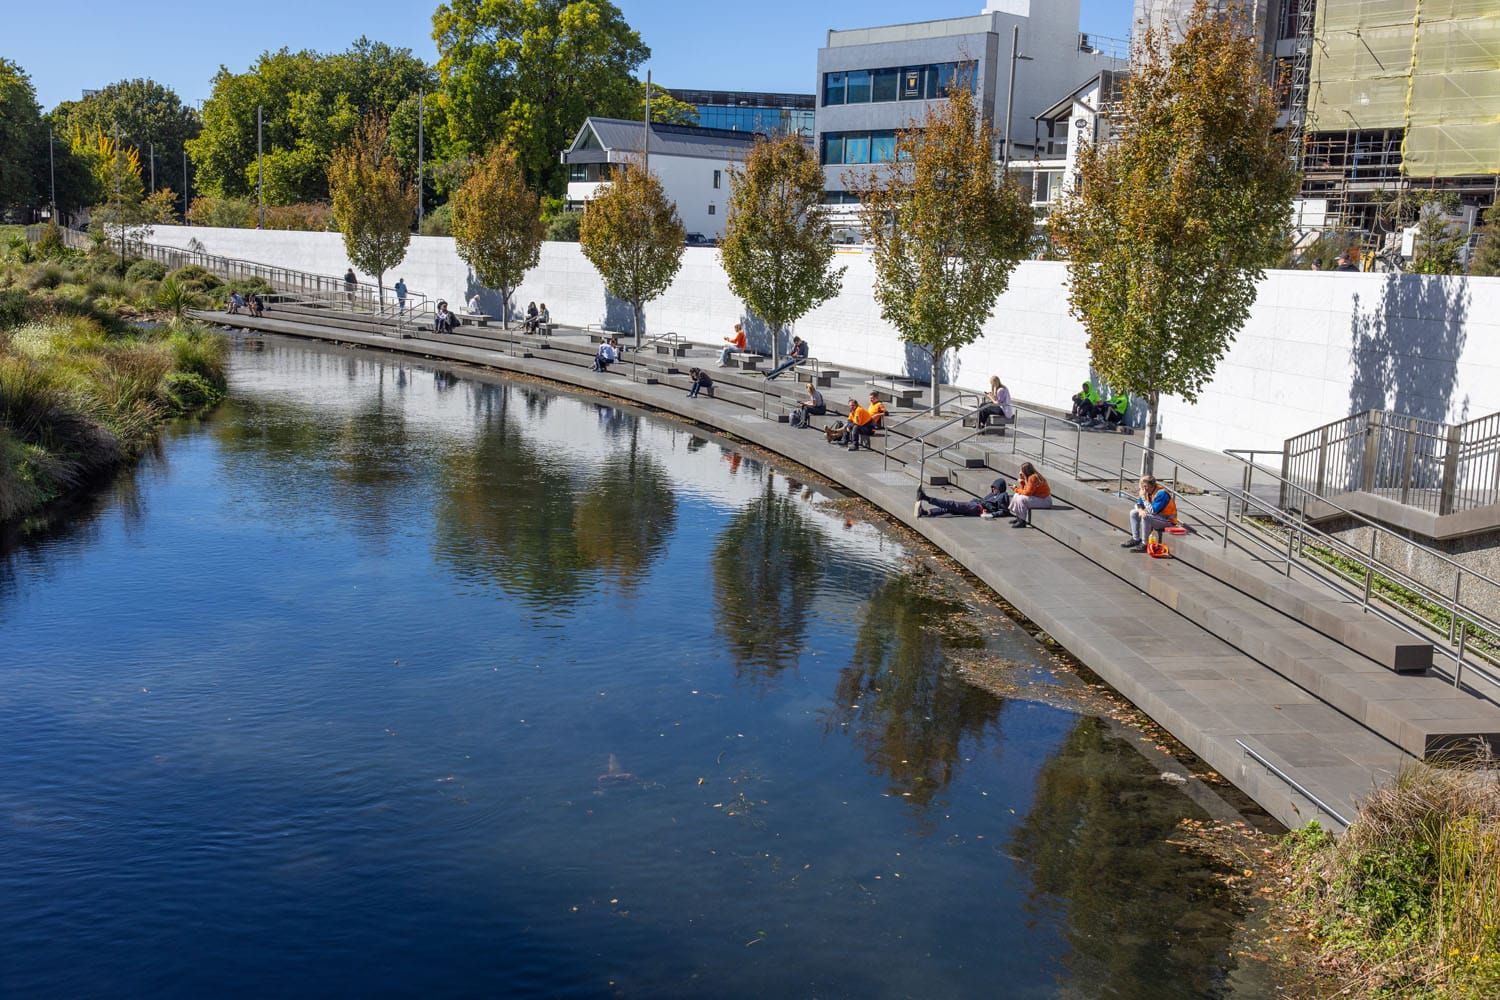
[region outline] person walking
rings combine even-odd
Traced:
[[[1027,462],[1020,466],[1018,480],[1010,504],[1010,510],[1013,517],[1012,528],[1026,528],[1029,523],[1029,512],[1034,509],[1044,509],[1053,507],[1050,486],[1031,463]]]
[[[746,351],[747,343],[747,338],[741,323],[736,323],[734,329],[736,334],[731,338],[723,338],[726,346],[721,352],[718,368],[728,367],[731,354],[738,352],[742,353]]]
[[[1008,422],[1014,418],[1015,412],[1008,389],[997,375],[990,378],[990,388],[986,402],[976,411],[977,425],[980,429],[986,427],[991,419],[998,417]]]
[[[354,270],[352,268],[347,269],[343,280],[346,294],[346,301],[352,310],[355,293],[358,283]]]
[[[1177,509],[1173,495],[1152,476],[1140,477],[1138,484],[1138,495],[1129,516],[1131,540],[1121,546],[1137,553],[1146,551],[1146,543],[1152,533],[1159,533],[1177,524]]]
[[[398,301],[398,309],[400,314],[404,315],[406,307],[407,291],[407,286],[403,278],[399,278],[393,287]]]

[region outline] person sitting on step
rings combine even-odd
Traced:
[[[1030,511],[1034,509],[1045,509],[1053,506],[1049,485],[1032,464],[1027,462],[1020,465],[1018,481],[1011,500],[1009,509],[1014,518],[1012,528],[1024,528],[1028,526]]]
[[[815,384],[810,382],[807,386],[807,397],[799,403],[790,415],[789,422],[793,428],[805,428],[810,426],[812,417],[825,415],[827,411],[824,397]]]
[[[594,358],[592,370],[598,372],[607,372],[610,365],[617,362],[619,358],[619,352],[616,339],[612,337],[601,344]]]
[[[809,345],[799,337],[794,336],[791,348],[783,361],[771,370],[765,373],[765,380],[773,380],[787,370],[806,361],[809,355]]]
[[[532,332],[541,332],[547,327],[551,325],[550,311],[544,301],[540,306],[537,314],[536,319]]]
[[[246,306],[251,316],[259,318],[263,316],[264,312],[264,302],[261,296],[258,292],[251,292],[246,301]]]
[[[537,304],[533,301],[528,303],[523,322],[523,328],[525,332],[530,333],[535,332],[536,324],[538,313]]]
[[[731,338],[723,338],[727,346],[721,351],[718,367],[728,367],[731,354],[745,352],[747,347],[747,339],[742,323],[736,323],[734,329],[736,334]]]
[[[1081,392],[1073,396],[1069,419],[1079,422],[1087,423],[1092,421],[1095,408],[1100,402],[1101,396],[1091,379],[1082,383]]]
[[[872,391],[869,395],[869,404],[866,408],[873,416],[872,430],[883,431],[883,421],[888,412],[885,403],[880,400],[877,392]]]
[[[1159,533],[1177,524],[1177,508],[1172,493],[1151,476],[1140,477],[1138,484],[1138,495],[1129,516],[1131,539],[1121,546],[1135,552],[1145,552],[1147,540],[1153,532]]]
[[[1011,516],[1009,510],[1010,497],[1005,479],[1001,476],[992,482],[989,493],[980,499],[967,501],[954,501],[928,496],[921,486],[918,490],[918,499],[915,505],[915,515],[920,518],[943,515],[979,517],[986,519]],[[924,504],[937,509],[925,510]]]
[[[1093,426],[1112,429],[1119,427],[1123,422],[1129,410],[1130,398],[1127,393],[1116,393],[1110,397],[1102,401],[1096,409],[1096,417]]]
[[[704,369],[697,367],[692,367],[689,372],[691,387],[687,395],[691,398],[697,398],[701,391],[706,391],[710,399],[715,397],[714,383],[711,377]]]
[[[467,313],[474,315],[478,315],[482,313],[480,296],[477,291],[467,300]]]
[[[457,323],[456,317],[449,310],[446,300],[438,300],[436,314],[434,318],[434,332],[440,334],[451,334],[456,327]]]
[[[227,313],[232,315],[240,313],[245,305],[245,299],[239,291],[233,291],[230,295],[227,308]]]
[[[848,451],[859,451],[862,443],[866,451],[871,447],[870,442],[873,432],[874,416],[855,399],[849,399],[849,413],[844,425],[845,429],[841,443],[847,443]]]
[[[998,418],[1003,421],[1013,420],[1015,413],[1009,391],[998,376],[992,376],[990,380],[990,389],[986,397],[986,401],[976,412],[976,421],[979,428],[986,428],[991,420]]]

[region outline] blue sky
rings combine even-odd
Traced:
[[[169,4],[144,17],[142,5],[98,0],[47,3],[23,0],[7,8],[0,52],[29,71],[44,109],[118,79],[148,76],[172,87],[190,104],[208,96],[211,78],[220,64],[242,71],[262,50],[284,47],[339,50],[360,35],[410,48],[425,59],[435,59],[430,20],[435,4],[421,0],[264,0],[255,4],[196,3],[188,12]],[[615,0],[654,53],[649,66],[657,82],[678,87],[812,92],[815,54],[828,28],[848,28],[978,13],[985,0],[755,0],[738,3],[715,3],[704,0]],[[1084,31],[1120,38],[1128,36],[1131,0],[1082,0]]]

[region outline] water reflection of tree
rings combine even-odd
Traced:
[[[907,797],[913,804],[924,806],[955,777],[966,737],[978,740],[1000,712],[1002,700],[964,681],[946,659],[945,648],[983,646],[982,640],[942,635],[935,626],[964,612],[963,605],[937,597],[907,574],[888,578],[869,595],[850,665],[841,671],[827,725],[830,732],[845,726],[861,746],[873,771],[888,777],[893,792]]]
[[[639,421],[631,420],[627,451],[608,456],[578,498],[574,518],[578,554],[586,565],[613,574],[624,588],[633,588],[666,544],[675,524],[676,500],[668,474],[639,444]]]
[[[675,523],[676,501],[669,476],[638,439],[637,427],[586,481],[576,476],[560,456],[547,456],[526,436],[523,424],[509,420],[510,391],[501,392],[498,405],[478,408],[479,429],[473,445],[448,453],[440,465],[437,511],[437,546],[440,557],[467,576],[493,582],[536,604],[573,599],[586,588],[591,570],[606,573],[628,588],[637,584],[664,547]],[[525,414],[540,412],[530,391],[519,394]]]
[[[1051,911],[1059,899],[1065,904],[1064,933],[1072,952],[1063,960],[1079,993],[1127,998],[1209,997],[1219,994],[1228,965],[1230,941],[1237,918],[1234,896],[1217,880],[1214,863],[1166,843],[1187,807],[1187,800],[1167,791],[1152,768],[1127,742],[1110,734],[1100,718],[1080,718],[1058,752],[1039,769],[1034,805],[1014,834],[1012,851],[1030,866],[1036,906]]]
[[[719,539],[713,555],[712,566],[719,612],[719,625],[741,676],[763,679],[797,662],[804,644],[810,605],[817,591],[822,571],[824,540],[792,499],[775,493],[774,477],[767,475],[761,495],[732,518]]]

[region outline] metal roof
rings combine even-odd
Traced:
[[[650,154],[724,160],[743,160],[759,135],[754,133],[652,122],[650,148]],[[642,149],[643,123],[639,121],[589,117],[581,127],[568,151],[564,155],[565,161],[576,151],[591,129],[606,153],[640,153]]]

